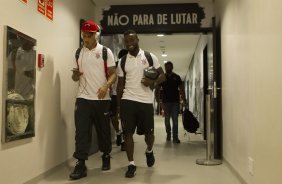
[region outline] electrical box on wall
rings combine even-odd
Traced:
[[[45,56],[42,54],[38,54],[38,68],[43,68],[44,66],[44,62]]]

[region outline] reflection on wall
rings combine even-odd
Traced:
[[[193,57],[189,66],[188,72],[185,80],[187,85],[185,90],[189,92],[187,95],[187,99],[189,99],[189,109],[195,116],[198,120],[200,124],[200,126],[199,130],[203,133],[204,123],[204,91],[203,87],[204,81],[203,75],[204,77],[203,64],[203,51],[207,43],[207,38],[205,35],[201,35],[198,45],[196,49]]]
[[[3,98],[5,108],[4,109],[3,116],[4,132],[2,138],[3,142],[7,142],[28,137],[34,136],[34,109],[35,87],[35,70],[36,52],[34,48],[36,44],[36,40],[12,28],[7,26],[6,31],[7,36],[6,39],[6,59],[4,62],[4,70],[7,75],[4,75],[4,85],[3,92],[4,98]]]
[[[188,75],[189,85],[189,97],[188,95],[189,101],[189,109],[195,116],[199,121],[202,124],[204,122],[203,117],[204,119],[203,102],[203,98],[204,100],[203,93],[203,72],[201,60],[198,60],[198,58],[193,57],[193,59],[189,67]]]

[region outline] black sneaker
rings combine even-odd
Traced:
[[[168,142],[172,141],[171,140],[171,135],[167,135],[166,140]]]
[[[125,142],[122,142],[121,145],[121,151],[126,151]]]
[[[176,139],[173,139],[173,143],[180,144],[180,140],[178,138],[174,138]]]
[[[103,154],[102,157],[102,170],[106,171],[104,170],[110,170],[110,155],[108,154]]]
[[[87,168],[84,163],[80,162],[79,160],[76,164],[76,165],[73,172],[69,175],[70,179],[73,180],[79,179],[83,177],[86,177],[87,175]]]
[[[119,146],[121,145],[122,137],[122,133],[118,134],[117,133],[116,140],[116,145]]]
[[[130,178],[134,177],[136,173],[136,166],[134,165],[129,165],[128,168],[127,172],[125,173],[125,177]]]
[[[155,162],[155,158],[153,152],[153,150],[151,153],[147,153],[146,151],[146,157],[147,165],[148,167],[152,167],[153,166]]]

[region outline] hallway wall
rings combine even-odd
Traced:
[[[248,184],[276,184],[281,182],[282,158],[281,160],[282,150],[281,142],[282,134],[282,118],[281,114],[282,104],[282,84],[281,80],[282,76],[281,47],[282,49],[282,25],[280,13],[282,5],[280,0],[265,1],[261,0],[247,0],[243,1],[233,0],[216,0],[216,11],[220,19],[221,31],[222,63],[222,86],[223,142],[223,156]],[[249,173],[248,162],[248,157],[254,158],[253,169],[253,175]]]
[[[30,0],[25,4],[18,0],[1,0],[0,7],[0,54],[2,63],[4,56],[3,50],[4,42],[3,38],[4,30],[4,25],[8,25],[20,31],[37,39],[37,53],[45,54],[45,67],[41,70],[37,69],[36,76],[36,104],[35,137],[7,143],[0,144],[0,183],[18,184],[28,180],[41,174],[65,161],[72,156],[74,148],[74,123],[73,121],[74,103],[77,85],[71,79],[71,71],[74,60],[74,53],[79,44],[79,21],[81,18],[86,19],[94,19],[94,4],[89,0],[66,0],[54,1],[54,20],[50,21],[45,17],[37,12],[37,1]],[[0,67],[0,84],[2,87],[3,77],[3,65],[1,62]],[[1,103],[0,108],[0,112],[2,112],[2,90],[0,90]]]

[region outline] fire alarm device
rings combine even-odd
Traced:
[[[38,54],[38,68],[43,68],[44,66],[44,55],[42,54]]]

